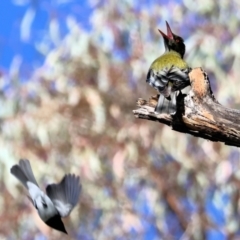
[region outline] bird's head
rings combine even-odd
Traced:
[[[167,31],[167,35],[160,30],[159,31],[161,34],[164,40],[164,43],[166,51],[174,51],[178,52],[181,56],[182,57],[184,56],[185,52],[185,47],[184,40],[179,36],[173,33],[167,21],[166,20]]]
[[[53,228],[66,234],[67,234],[67,232],[61,219],[60,215],[54,215],[54,216],[50,218],[46,221],[45,222],[46,224],[52,228]]]

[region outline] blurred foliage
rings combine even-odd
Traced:
[[[156,93],[145,81],[147,71],[152,61],[163,52],[163,43],[157,29],[165,31],[165,19],[169,22],[173,31],[184,38],[187,48],[186,61],[193,67],[203,67],[209,75],[215,96],[223,105],[238,109],[240,105],[239,89],[240,43],[240,7],[238,1],[199,1],[140,1],[98,1],[90,0],[94,10],[90,17],[91,30],[86,32],[72,16],[66,19],[68,35],[56,42],[58,18],[54,19],[54,24],[49,20],[52,27],[43,39],[47,37],[49,45],[55,45],[54,49],[46,53],[45,62],[40,68],[36,69],[27,81],[19,74],[20,65],[18,59],[13,60],[11,71],[1,74],[0,85],[3,89],[0,95],[1,108],[0,112],[1,130],[0,139],[1,147],[0,157],[1,173],[0,220],[0,239],[66,239],[66,237],[44,225],[38,217],[26,196],[26,192],[9,172],[10,167],[17,162],[19,158],[29,158],[40,186],[45,186],[49,183],[59,181],[64,173],[71,172],[80,175],[83,189],[79,205],[65,221],[66,227],[72,239],[118,239],[240,239],[239,212],[240,163],[239,149],[174,132],[167,126],[133,118],[132,110],[136,108],[136,100],[140,97],[147,98]],[[35,46],[39,49],[48,49],[39,43]]]

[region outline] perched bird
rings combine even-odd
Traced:
[[[183,59],[185,52],[185,45],[183,39],[172,32],[168,22],[166,22],[167,30],[167,35],[160,30],[159,31],[164,39],[165,53],[153,61],[148,72],[146,81],[153,87],[158,90],[160,94],[157,105],[155,109],[156,112],[163,113],[175,114],[177,106],[176,99],[178,92],[179,91],[189,85],[190,85],[190,81],[188,75],[190,69],[187,64]]]
[[[47,225],[55,229],[67,234],[67,232],[61,219],[61,217],[65,217],[68,216],[77,203],[79,199],[81,190],[80,178],[72,174],[68,174],[64,176],[60,183],[47,185],[46,190],[46,194],[40,189],[33,174],[31,166],[29,160],[25,159],[25,160],[20,159],[19,164],[14,165],[10,170],[13,175],[28,189],[29,194],[29,198],[37,210],[40,217]]]

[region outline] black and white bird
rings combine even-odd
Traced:
[[[29,160],[25,159],[21,159],[18,164],[14,165],[10,170],[13,175],[26,187],[29,193],[29,198],[37,210],[40,217],[48,226],[62,232],[67,234],[67,232],[61,219],[61,218],[69,215],[72,210],[78,202],[80,195],[81,189],[80,178],[72,174],[68,174],[63,177],[61,181],[57,184],[51,184],[47,185],[46,190],[46,194],[40,189],[34,176],[32,170]]]

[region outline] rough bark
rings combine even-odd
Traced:
[[[160,114],[153,111],[157,103],[158,96],[153,96],[148,100],[139,99],[137,102],[138,109],[133,111],[134,115],[138,118],[160,122],[170,126],[176,131],[186,133],[213,141],[223,142],[227,145],[236,146],[240,147],[240,111],[238,110],[227,108],[221,105],[215,98],[212,92],[209,80],[207,74],[200,68],[194,68],[189,74],[191,86],[191,89],[188,94],[179,94],[177,101],[177,113],[173,116],[166,114]]]

